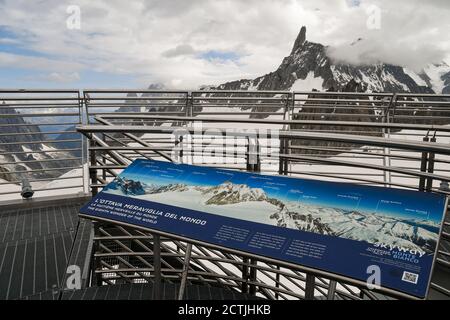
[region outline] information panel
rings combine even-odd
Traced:
[[[438,194],[388,188],[256,174],[166,162],[139,159],[135,161],[80,210],[81,214],[116,221],[160,231],[263,256],[285,261],[337,274],[389,288],[422,298],[426,296],[437,246],[447,198]]]

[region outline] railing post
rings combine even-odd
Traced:
[[[96,186],[95,186],[98,182],[97,172],[96,168],[91,168],[96,165],[96,154],[95,150],[90,150],[89,153],[90,161],[89,174],[91,181],[91,191],[93,196],[97,195],[98,191],[98,187]],[[89,141],[88,148],[96,146],[96,142],[91,139],[89,139]]]
[[[256,293],[256,285],[254,284],[253,283],[255,283],[257,279],[257,267],[256,269],[257,262],[255,259],[251,259],[250,262],[251,265],[249,275],[249,280],[252,282],[249,286],[249,291],[250,295],[255,295]]]
[[[315,276],[311,274],[307,273],[309,274],[306,274],[305,288],[305,299],[308,300],[313,300],[314,298],[315,280]]]
[[[96,286],[101,286],[103,281],[102,280],[103,274],[101,273],[96,273],[95,271],[99,269],[100,271],[101,269],[101,259],[100,257],[96,257],[95,254],[100,252],[100,239],[96,239],[98,240],[94,240],[93,254],[92,265],[91,269],[93,274],[92,278]],[[94,236],[99,236],[99,223],[97,222],[93,222],[94,234]]]
[[[281,266],[277,265],[276,268],[278,272],[276,272],[275,279],[276,283],[275,281],[275,287],[278,289],[279,289],[280,285],[280,273],[279,273],[281,268],[279,267]],[[278,300],[279,296],[278,290],[275,293],[275,300]]]
[[[421,160],[420,171],[425,173],[427,171],[428,157],[428,153],[425,151],[423,151],[421,156]],[[419,191],[424,191],[425,189],[425,179],[424,177],[420,177],[419,180]],[[423,139],[424,142],[429,142],[429,136],[428,138],[429,133],[428,131],[426,135]]]
[[[428,154],[428,168],[427,172],[431,174],[434,173],[435,155],[435,153],[431,152],[429,153]],[[426,183],[425,190],[428,192],[432,191],[433,179],[430,177],[426,179]],[[430,140],[430,142],[436,142],[436,131],[433,136]]]
[[[261,168],[260,149],[260,147],[258,139],[258,135],[256,133],[254,140],[249,136],[247,138],[247,146],[246,167],[247,171],[252,172],[260,172]]]
[[[330,280],[329,282],[329,286],[327,296],[327,300],[334,300],[335,294],[337,283],[335,280]]]
[[[188,243],[186,247],[185,257],[184,259],[183,270],[181,280],[178,297],[178,301],[183,299],[186,286],[189,268],[191,255],[192,248],[192,244]]]
[[[191,92],[187,92],[186,98],[186,102],[185,106],[186,110],[185,111],[185,116],[188,117],[192,117],[194,113],[193,110],[193,98],[194,100],[193,93]]]
[[[287,159],[283,156],[281,155],[286,155],[288,152],[288,141],[284,138],[280,138],[280,148],[279,155],[280,153],[279,160],[279,174],[282,175],[287,175],[288,167]]]
[[[395,112],[395,109],[397,101],[397,94],[394,92],[387,107],[383,109],[382,122],[389,125],[391,121],[391,112]],[[383,165],[385,168],[389,168],[391,165],[391,148],[384,148]],[[392,181],[391,178],[391,172],[384,170],[383,173],[384,183],[385,187],[389,187]],[[390,138],[390,132],[391,134],[390,128],[383,128],[383,138]]]
[[[153,298],[153,300],[160,300],[161,298],[161,277],[162,279],[161,270],[161,247],[160,236],[156,234],[153,234],[153,259],[154,275]]]
[[[248,283],[249,273],[249,269],[248,265],[249,259],[245,257],[243,257],[242,262],[243,260],[242,271],[242,284],[241,289],[242,293],[248,293]]]

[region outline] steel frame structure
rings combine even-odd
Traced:
[[[235,137],[244,141],[244,151],[238,155],[223,153],[227,157],[242,159],[232,165],[222,165],[228,168],[383,186],[416,189],[428,192],[450,193],[444,184],[450,182],[450,152],[447,144],[435,140],[450,135],[450,95],[433,95],[329,92],[241,91],[89,90],[76,91],[79,110],[78,131],[83,134],[83,155],[88,161],[90,183],[83,189],[96,193],[134,159],[142,157],[172,161],[174,146],[180,159],[189,154],[195,158],[195,146],[203,146],[204,142],[188,141],[174,141],[171,136],[174,130],[179,129],[195,135],[195,122],[200,121],[210,126],[201,131],[201,135],[215,136],[206,129],[213,127],[232,128],[239,126],[278,127],[279,148],[274,154],[261,155],[259,147],[250,148],[248,133],[236,132]],[[413,298],[385,288],[373,291],[366,289],[364,283],[306,268],[173,236],[105,222],[97,222],[95,228],[94,249],[90,285],[103,285],[126,282],[153,282],[157,294],[160,281],[173,281],[181,284],[178,297],[182,299],[185,286],[191,283],[219,286],[270,299],[364,299]],[[447,217],[442,230],[437,264],[450,270],[450,224]],[[432,282],[430,287],[450,297],[449,289]],[[278,160],[278,168],[268,168],[264,163],[272,157]],[[318,164],[337,169],[332,172],[323,172]],[[342,168],[356,168],[362,172],[338,172]],[[256,156],[259,162],[256,166],[248,164],[251,156]],[[227,144],[209,144],[223,152]],[[307,165],[318,169],[306,171],[296,165]],[[31,90],[18,92],[27,95],[37,93]],[[297,141],[309,141],[298,145]],[[38,93],[53,93],[45,90]],[[407,164],[395,165],[399,161]],[[412,141],[403,138],[417,139]]]

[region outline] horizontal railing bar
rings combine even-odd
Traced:
[[[437,130],[445,132],[450,132],[450,127],[442,125],[430,125],[410,124],[388,123],[359,122],[347,121],[334,121],[312,120],[287,120],[265,119],[250,119],[228,118],[209,118],[187,117],[175,117],[151,115],[134,115],[126,114],[124,115],[114,114],[103,116],[100,117],[107,119],[146,119],[153,120],[194,121],[220,122],[243,123],[274,124],[285,125],[283,124],[318,125],[343,126],[372,127],[405,129],[426,130]]]
[[[17,136],[36,135],[40,134],[45,135],[49,135],[58,134],[58,135],[67,133],[67,134],[71,133],[80,134],[78,131],[74,131],[70,130],[71,131],[67,131],[61,130],[63,131],[53,131],[35,132],[17,133],[0,133],[0,136]],[[25,143],[27,142],[22,142]],[[2,144],[1,142],[0,145]]]
[[[292,101],[297,102],[316,102],[331,103],[335,103],[337,104],[342,102],[343,103],[349,103],[356,104],[361,103],[365,104],[372,103],[386,103],[387,101],[376,100],[362,99],[363,100],[357,99],[342,99],[336,98],[330,99],[322,98],[306,97],[304,98],[299,98],[301,99],[296,98]],[[355,108],[358,105],[354,105]],[[321,95],[319,94],[320,95],[315,95],[317,96]]]
[[[59,109],[79,109],[81,104],[77,103],[70,104],[64,103],[66,104],[48,103],[27,103],[15,104],[16,103],[12,104],[4,105],[0,104],[0,109],[4,108],[19,109],[37,109],[48,108],[50,105],[52,108]]]
[[[79,101],[78,98],[60,97],[0,97],[0,101]]]
[[[160,89],[156,90],[148,89],[97,89],[89,88],[87,89],[82,89],[82,90],[85,95],[87,94],[92,95],[90,94],[101,93],[161,93],[168,94],[166,93],[182,94],[186,94],[186,95],[190,92],[186,90],[170,90]],[[91,98],[91,96],[88,97]]]
[[[200,96],[191,98],[195,101],[213,101],[217,100],[218,101],[223,100],[227,100],[231,101],[235,100],[250,101],[256,100],[265,101],[286,101],[287,97],[235,97],[237,96],[229,97],[219,97],[215,96],[205,97],[198,97]]]
[[[75,117],[79,117],[80,114],[78,113],[72,113],[66,112],[68,113],[28,113],[8,114],[0,114],[0,117],[9,118],[20,117],[18,118],[29,117],[53,117],[60,116],[58,117],[68,116]]]
[[[128,115],[132,113],[132,111],[128,112],[89,112],[89,116],[102,116],[114,114],[117,115]],[[176,111],[172,112],[169,111],[165,112],[157,112],[160,114],[167,114],[182,115],[186,113],[180,111]]]
[[[55,179],[55,178],[45,178],[43,179],[27,179],[29,183],[30,182],[37,182],[50,181],[54,181]],[[76,179],[83,178],[83,176],[81,175],[76,175],[78,176],[58,177],[56,179],[59,180]],[[20,184],[23,182],[17,180],[15,181],[0,182],[0,185],[8,185],[13,184],[15,185]],[[80,168],[81,170],[81,167]]]
[[[21,127],[40,126],[65,126],[78,125],[82,123],[78,122],[70,122],[64,123],[64,122],[62,123],[28,123],[18,124],[14,124],[15,127]],[[11,124],[0,124],[0,127],[11,127]]]
[[[67,139],[62,140],[44,140],[36,141],[24,142],[20,142],[20,143],[25,145],[36,144],[52,144],[56,143],[75,142],[79,142],[82,140],[80,139]],[[0,145],[17,145],[17,142],[5,143],[1,142]],[[26,152],[29,153],[33,153],[31,152]]]
[[[325,92],[311,91],[293,91],[294,96],[295,95],[321,95],[328,96],[326,95],[337,96],[368,96],[387,97],[391,97],[395,94],[391,93],[379,93],[375,92],[371,93],[357,92],[329,92],[323,91]]]
[[[87,104],[91,103],[93,101],[122,101],[122,100],[126,101],[130,101],[130,103],[134,103],[134,101],[144,101],[148,100],[167,101],[174,100],[187,99],[186,97],[166,96],[160,96],[138,97],[106,97],[102,96],[104,97],[92,97],[86,98],[87,102]]]
[[[24,173],[42,172],[55,171],[64,171],[69,170],[82,168],[80,166],[76,166],[74,167],[68,167],[54,168],[36,169],[21,171],[8,171],[7,174]]]
[[[27,93],[57,93],[61,94],[62,93],[66,93],[79,94],[80,91],[77,89],[63,89],[65,88],[59,89],[50,89],[30,88],[25,89],[19,88],[15,89],[5,88],[0,88],[0,93],[18,93],[22,94]]]
[[[34,150],[30,152],[26,151],[20,152],[1,152],[0,155],[7,155],[26,154],[35,154],[50,153],[61,152],[76,151],[80,151],[83,149],[79,148],[70,148],[68,149],[59,149],[43,151],[34,151]],[[25,143],[28,144],[30,143]]]
[[[65,158],[51,159],[33,160],[20,161],[8,162],[0,162],[0,165],[5,165],[18,164],[25,163],[23,164],[30,163],[40,163],[51,162],[70,161],[80,161],[83,159],[80,157],[75,157],[73,158]]]
[[[69,189],[82,188],[83,186],[83,184],[78,184],[80,185],[66,186],[62,186],[50,188],[47,188],[33,189],[34,192],[38,192],[56,190]],[[0,195],[15,194],[20,194],[21,190],[17,190],[17,191],[4,192],[0,192]]]
[[[398,139],[350,135],[338,134],[328,134],[326,135],[312,132],[296,131],[282,131],[280,130],[277,135],[279,138],[300,139],[345,142],[364,145],[368,144],[376,146],[401,148],[419,151],[433,152],[450,155],[450,149],[446,144],[425,142],[412,142]],[[160,127],[158,128],[138,125],[134,126],[95,125],[88,125],[84,126],[77,126],[77,131],[85,133],[97,133],[105,132],[109,133],[113,132],[120,133],[173,133],[176,129],[180,132],[193,133],[203,132],[204,135],[217,135],[206,129],[201,129],[190,127]],[[236,132],[227,132],[228,136],[246,137],[254,135],[256,133]],[[270,132],[266,137],[271,137]]]
[[[259,94],[257,95],[264,94],[282,94],[289,95],[293,93],[291,91],[277,90],[261,90],[263,91],[257,90],[195,90],[197,91],[192,91],[192,95],[203,94],[231,94],[229,93],[236,94],[247,94],[245,95],[254,94]]]

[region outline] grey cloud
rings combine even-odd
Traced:
[[[174,48],[167,50],[162,53],[163,56],[169,58],[176,57],[180,56],[193,55],[198,53],[198,51],[194,49],[191,45],[187,44],[181,44],[183,45],[178,45]]]

